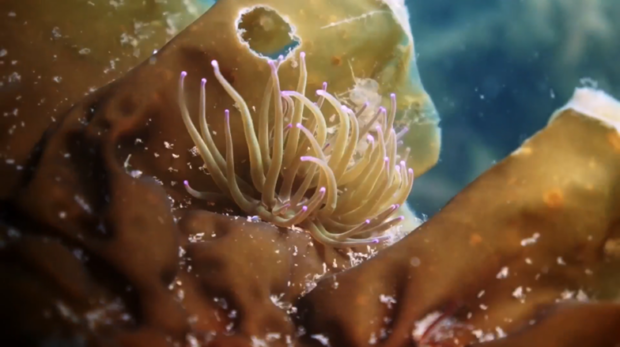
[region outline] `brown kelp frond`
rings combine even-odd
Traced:
[[[307,78],[305,55],[302,51],[299,56],[299,78],[296,90],[281,90],[278,73],[281,60],[268,62],[271,71],[257,116],[258,124],[255,129],[251,113],[244,99],[223,76],[216,61],[211,61],[215,77],[234,101],[242,121],[245,140],[248,147],[251,184],[243,180],[235,170],[233,142],[229,120],[231,111],[225,110],[225,155],[219,152],[211,135],[206,117],[205,78],[201,83],[199,118],[200,132],[195,128],[185,102],[184,81],[187,74],[182,71],[179,82],[179,102],[182,118],[193,141],[216,185],[248,215],[257,215],[263,220],[281,227],[301,226],[322,244],[338,247],[345,247],[376,243],[388,237],[385,232],[402,221],[404,217],[393,217],[397,210],[407,199],[414,181],[413,169],[406,167],[406,157],[400,158],[398,154],[399,139],[408,129],[395,130],[396,95],[391,93],[391,106],[389,112],[381,106],[371,111],[367,102],[352,110],[327,91],[327,84],[316,91],[317,99],[314,103],[305,94]],[[211,195],[193,189],[185,182],[186,190],[194,197],[204,199]],[[335,116],[327,118],[325,112],[333,112]]]

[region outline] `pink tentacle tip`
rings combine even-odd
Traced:
[[[379,108],[379,112],[383,113],[387,113],[387,111],[385,107],[381,106]]]
[[[321,187],[319,190],[320,193],[325,193],[326,191],[326,187]]]
[[[186,71],[182,71],[181,73],[181,77],[183,78],[187,76],[187,72]]]
[[[307,156],[301,156],[300,159],[302,161],[309,161],[311,157]]]
[[[212,67],[216,69],[220,68],[219,67],[219,63],[215,60],[212,60],[211,63]]]
[[[202,78],[201,81],[201,85],[204,86],[206,85],[207,81],[207,79],[206,78]]]
[[[373,136],[371,135],[367,135],[367,140],[372,143],[374,143],[375,140]]]
[[[183,183],[185,187],[189,187],[189,184],[187,180],[184,180]]]
[[[300,56],[302,59],[305,58],[306,54],[303,50],[301,53],[300,51]]]
[[[292,127],[292,123],[290,123],[284,128],[287,130],[291,129]]]
[[[301,207],[303,208],[301,208],[303,212],[305,212],[309,209],[308,208],[305,204],[304,206]]]
[[[397,219],[400,221],[404,221],[405,220],[405,216],[399,216]]]
[[[230,114],[229,110],[227,109],[224,110],[225,115],[225,119],[228,121]]]
[[[388,156],[386,156],[385,158],[384,156],[384,161],[385,163],[389,163],[390,160]]]
[[[414,172],[413,168],[409,168],[408,171],[409,174],[413,175],[414,173]]]
[[[391,207],[394,209],[398,209],[400,206],[400,204],[393,204]]]
[[[295,126],[296,128],[300,129],[304,128],[302,124],[300,123],[296,123]]]
[[[370,224],[371,222],[371,220],[370,219],[366,219],[365,222],[365,224]]]
[[[401,160],[400,163],[401,166],[406,166],[406,162],[403,160]]]
[[[327,88],[328,83],[327,82],[323,82],[322,85],[323,90],[326,90]]]
[[[396,94],[395,93],[391,93],[390,96],[391,99],[396,99]]]

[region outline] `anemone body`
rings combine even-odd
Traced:
[[[234,164],[233,143],[229,121],[230,112],[225,110],[225,154],[220,153],[212,138],[206,118],[205,78],[202,80],[199,113],[200,132],[192,121],[185,102],[184,81],[186,73],[182,71],[179,82],[179,102],[182,118],[212,178],[220,190],[248,215],[257,215],[263,220],[281,227],[291,227],[297,225],[306,230],[318,241],[329,246],[346,247],[377,243],[389,237],[384,232],[402,222],[403,216],[394,216],[397,209],[406,201],[414,181],[413,169],[406,167],[406,158],[399,158],[397,151],[399,139],[407,129],[395,132],[396,96],[392,93],[390,112],[383,107],[370,111],[367,103],[349,108],[328,92],[326,82],[321,90],[316,90],[317,100],[312,102],[305,94],[307,75],[304,52],[299,55],[299,78],[296,90],[281,90],[278,75],[281,60],[268,62],[271,72],[257,117],[258,123],[256,127],[249,109],[243,98],[222,75],[217,62],[211,61],[215,77],[235,103],[241,118],[249,155],[251,184],[237,176]],[[197,198],[208,198],[211,193],[196,191],[185,181],[187,192]],[[329,109],[335,116],[336,122],[329,122],[326,113]]]

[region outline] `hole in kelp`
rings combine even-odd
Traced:
[[[237,32],[241,41],[247,44],[252,52],[260,56],[275,59],[281,55],[286,56],[294,50],[300,43],[300,38],[295,36],[293,27],[274,10],[264,7],[253,7],[241,12],[241,14],[237,21]]]

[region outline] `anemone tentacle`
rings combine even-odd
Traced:
[[[398,155],[400,139],[408,129],[394,130],[396,111],[396,95],[391,93],[389,111],[381,106],[374,110],[367,110],[370,103],[352,109],[328,92],[326,82],[316,91],[317,99],[314,103],[306,95],[307,72],[304,52],[299,55],[299,75],[296,90],[281,90],[278,71],[283,60],[269,61],[270,73],[257,116],[258,123],[255,129],[250,110],[242,97],[221,73],[217,60],[211,63],[216,78],[234,102],[240,114],[249,155],[251,185],[236,173],[229,110],[225,110],[225,154],[218,150],[210,131],[206,116],[206,79],[201,80],[199,115],[200,133],[192,121],[185,100],[184,79],[187,74],[183,72],[179,80],[179,104],[183,121],[217,187],[244,212],[281,227],[301,226],[320,242],[329,246],[348,247],[376,243],[390,237],[384,233],[403,221],[403,216],[392,217],[406,201],[414,181],[413,169],[405,167],[409,148],[402,157]],[[185,180],[184,184],[189,194],[200,199],[211,199],[215,193],[196,191]],[[325,113],[324,103],[335,113],[337,122],[332,125]],[[360,116],[369,112],[370,119],[363,123]]]

